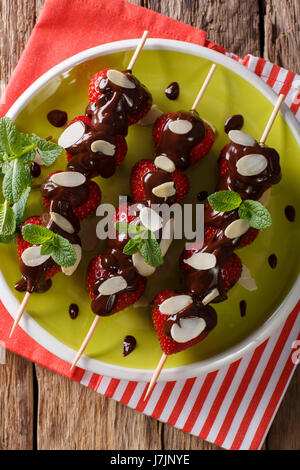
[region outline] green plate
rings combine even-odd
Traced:
[[[238,251],[243,263],[250,269],[259,289],[249,292],[237,284],[230,292],[228,300],[216,306],[219,324],[204,341],[186,351],[169,357],[165,369],[182,367],[180,376],[193,376],[203,364],[216,365],[215,358],[232,359],[239,350],[239,344],[249,345],[259,330],[260,339],[268,320],[288,295],[298,276],[299,258],[299,217],[292,223],[287,220],[284,213],[285,206],[292,205],[299,211],[300,160],[298,155],[299,149],[296,138],[283,116],[279,114],[266,144],[276,148],[281,156],[282,181],[272,188],[271,198],[268,206],[274,222],[271,228],[263,231],[252,245]],[[212,150],[198,165],[187,171],[191,184],[191,190],[185,202],[195,204],[197,193],[202,190],[213,191],[217,180],[216,161],[222,148],[228,141],[224,128],[225,119],[234,114],[243,114],[245,121],[244,131],[259,139],[273,108],[271,91],[264,94],[257,88],[265,85],[241,66],[220,54],[196,46],[164,40],[165,47],[160,49],[150,42],[149,50],[143,51],[133,71],[152,93],[154,102],[165,112],[189,109],[210,68],[212,60],[220,63],[199,107],[199,115],[217,128],[217,137]],[[44,294],[33,294],[27,309],[29,317],[20,324],[42,345],[64,359],[71,361],[73,351],[78,349],[94,318],[86,285],[86,267],[91,258],[105,250],[105,242],[99,242],[94,252],[85,252],[82,263],[73,276],[56,275],[51,290]],[[154,369],[162,353],[152,324],[150,307],[131,308],[102,319],[86,351],[86,356],[95,360],[84,359],[80,364],[94,371],[131,379],[140,378],[146,369]],[[44,137],[51,135],[56,140],[62,131],[50,125],[46,116],[51,109],[66,110],[70,119],[85,112],[89,81],[93,74],[104,68],[125,69],[130,56],[128,50],[112,53],[108,51],[122,50],[123,41],[117,50],[111,45],[97,49],[102,56],[91,59],[85,56],[85,61],[55,76],[33,96],[37,88],[29,90],[25,101],[17,103],[10,115],[17,115],[16,124],[22,131],[33,132]],[[140,159],[152,157],[154,150],[151,134],[152,127],[130,126],[128,138],[128,155],[113,177],[108,180],[97,178],[103,194],[103,201],[117,205],[119,194],[130,194],[129,179],[132,166]],[[176,240],[166,256],[165,265],[149,280],[145,294],[150,300],[162,288],[179,287],[178,257],[185,242]],[[21,302],[23,295],[14,291],[13,286],[20,277],[15,245],[0,245],[1,269],[6,282],[17,299]],[[31,194],[27,215],[39,215],[42,210],[40,191],[36,189]],[[136,337],[137,347],[129,356],[122,358],[122,341],[129,334]],[[180,95],[177,101],[169,101],[163,91],[173,80],[180,84]],[[76,320],[70,320],[68,310],[70,303],[78,303],[80,313]],[[275,270],[269,267],[268,256],[275,253],[279,261]],[[66,158],[63,154],[51,170],[65,169]],[[240,300],[247,300],[247,314],[241,318],[239,306]],[[50,171],[44,168],[36,183],[40,184]],[[42,328],[36,328],[29,323],[32,318]],[[288,115],[295,129],[295,121]],[[297,302],[294,297],[289,305]],[[288,312],[284,311],[281,322]]]

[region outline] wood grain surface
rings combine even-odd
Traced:
[[[7,353],[7,365],[0,365],[0,449],[123,449],[176,449],[180,450],[199,449],[217,449],[217,447],[145,416],[47,370],[34,365],[15,355]],[[208,38],[239,55],[249,53],[261,55],[296,72],[300,72],[299,48],[300,44],[299,24],[300,18],[300,0],[132,0],[130,1],[208,31]],[[7,83],[41,11],[45,0],[0,0],[0,82]],[[300,385],[300,370],[295,374],[267,437],[264,448],[271,449],[300,449],[299,425],[300,407],[299,395]]]

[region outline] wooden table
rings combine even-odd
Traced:
[[[7,365],[0,365],[0,449],[151,449],[155,450],[168,449],[216,449],[217,447],[131,410],[125,406],[103,397],[80,385],[33,364],[15,355],[7,353]],[[299,32],[300,10],[300,0],[130,0],[133,2],[208,31],[208,38],[239,55],[250,53],[263,56],[300,74],[300,36]],[[1,53],[0,80],[7,82],[29,37],[45,0],[0,0],[0,47]],[[300,413],[300,373],[299,368],[294,376],[265,442],[264,449],[300,449],[299,419]]]

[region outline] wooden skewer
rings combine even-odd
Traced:
[[[84,340],[75,358],[70,369],[71,370],[76,366],[79,360],[83,354],[92,337],[97,326],[100,320],[100,316],[96,316],[91,326],[89,331]]]
[[[142,38],[140,40],[138,45],[130,62],[127,69],[132,71],[138,57],[140,53],[143,48],[149,34],[149,31],[144,31]]]
[[[154,387],[155,384],[167,359],[168,357],[168,355],[164,353],[163,353],[159,362],[154,372],[150,382],[146,393],[144,397],[144,400],[146,400],[148,396]]]
[[[267,124],[260,141],[260,144],[264,144],[270,132],[278,113],[285,98],[285,95],[281,94],[278,98],[272,113]]]
[[[198,94],[192,107],[192,111],[195,111],[197,108],[209,84],[216,69],[216,65],[214,64],[213,64],[202,86]]]
[[[20,320],[22,317],[30,298],[31,294],[30,292],[26,292],[26,294],[23,299],[16,316],[14,322],[12,329],[10,333],[9,338],[11,338],[17,325],[19,324]]]

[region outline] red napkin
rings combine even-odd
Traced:
[[[41,75],[60,62],[81,51],[105,43],[121,40],[141,37],[144,30],[149,30],[151,37],[168,38],[182,40],[215,49],[224,52],[222,48],[206,40],[206,33],[203,31],[125,1],[120,0],[47,0],[37,24],[34,29],[26,48],[17,66],[8,86],[5,98],[5,104],[0,107],[0,115],[5,114],[19,95]]]

